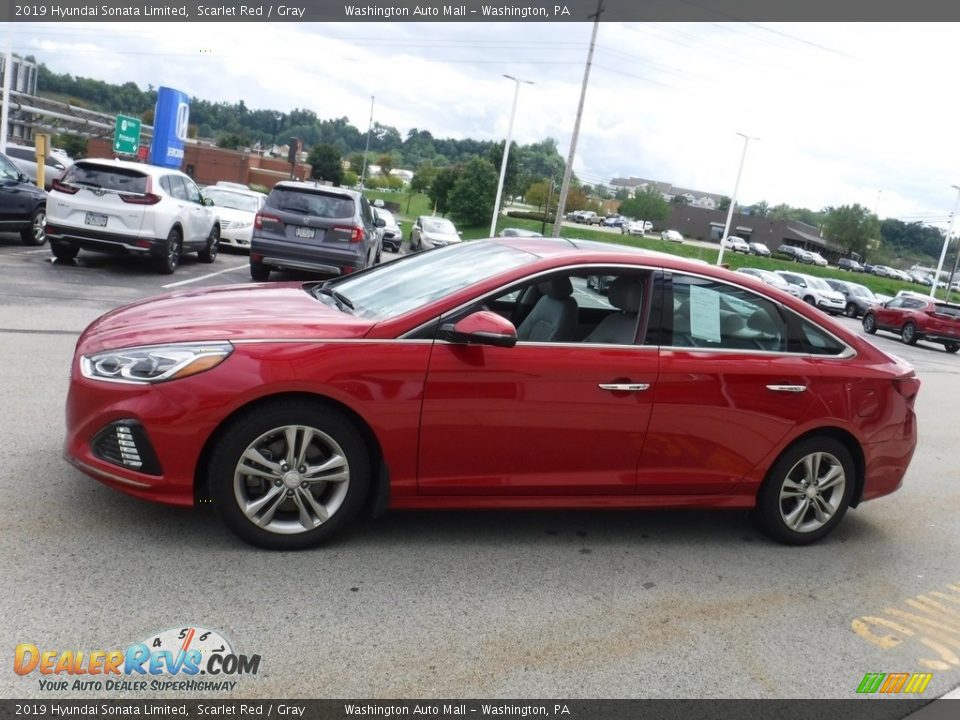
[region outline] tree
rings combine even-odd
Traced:
[[[731,197],[725,196],[721,196],[718,202],[717,209],[721,211],[727,211],[729,208],[732,201]]]
[[[769,204],[765,201],[761,201],[756,203],[748,208],[750,216],[765,217],[769,214]]]
[[[565,207],[565,212],[570,212],[587,208],[588,204],[588,198],[581,188],[575,188],[569,190]]]
[[[344,170],[341,182],[341,185],[345,187],[353,187],[357,185],[359,181],[359,175],[355,172],[351,170]]]
[[[232,149],[236,150],[249,145],[249,137],[235,133],[231,133],[226,135],[225,135],[218,140],[218,147],[228,149]]]
[[[671,200],[671,204],[680,206],[684,206],[689,204],[688,198],[683,195],[674,195]]]
[[[663,222],[670,216],[670,205],[664,200],[662,194],[655,188],[650,186],[621,204],[620,211],[623,215],[652,222]]]
[[[493,211],[498,179],[497,172],[488,160],[481,158],[475,158],[468,162],[454,183],[448,197],[450,212],[455,221],[466,226],[475,226],[482,225],[490,220]]]
[[[338,186],[343,182],[343,176],[342,159],[340,154],[333,145],[321,144],[313,147],[308,156],[308,162],[312,165],[311,177],[315,179],[327,180]]]
[[[389,154],[383,154],[378,157],[376,164],[380,167],[381,175],[388,176],[395,165],[394,162],[394,158]]]
[[[525,200],[528,204],[537,206],[541,208],[545,205],[549,191],[549,182],[545,180],[529,185],[525,195]]]
[[[616,190],[614,197],[622,202],[630,198],[630,192],[626,187],[621,187]]]
[[[349,157],[349,162],[352,170],[359,174],[363,167],[363,162],[364,156],[362,152],[354,152]]]
[[[864,255],[871,240],[880,237],[880,225],[876,216],[865,207],[857,204],[832,208],[828,208],[823,228],[825,236],[839,244],[847,254],[853,254]]]
[[[55,137],[54,144],[64,150],[70,157],[77,158],[85,156],[87,148],[87,138],[82,137],[74,134],[65,133]]]
[[[448,197],[462,169],[459,165],[440,169],[436,174],[427,193],[434,204],[436,211],[442,215],[446,214],[449,208]]]
[[[410,183],[409,189],[411,193],[423,193],[428,191],[437,175],[438,169],[431,165],[427,164],[421,166],[412,179]]]

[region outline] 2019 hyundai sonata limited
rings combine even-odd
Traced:
[[[913,370],[804,303],[744,275],[674,257],[594,242],[530,238],[500,238],[453,245],[324,282],[234,286],[168,294],[114,310],[89,325],[77,343],[67,404],[66,456],[77,468],[112,487],[144,499],[186,506],[210,498],[227,526],[247,542],[277,550],[313,546],[343,530],[362,510],[468,508],[752,508],[765,531],[782,542],[804,545],[832,531],[850,506],[894,492],[900,485],[917,442],[913,402],[920,386]],[[586,291],[586,278],[611,276],[606,296]]]

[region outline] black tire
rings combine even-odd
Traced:
[[[871,313],[866,313],[863,317],[862,323],[864,331],[870,334],[875,334],[877,331],[877,326],[875,316]]]
[[[789,447],[772,466],[758,494],[755,516],[762,530],[775,540],[788,545],[804,545],[817,541],[829,533],[840,523],[850,504],[856,480],[854,463],[848,450],[839,440],[825,436],[813,436],[800,441]],[[842,485],[833,485],[821,494],[818,486],[810,487],[813,482],[801,487],[800,480],[806,475],[804,459],[821,453],[817,476],[821,482],[832,477],[829,473],[841,472]],[[820,508],[833,508],[831,513],[823,523],[814,510],[818,504]],[[792,516],[797,518],[797,527],[790,527],[789,520]],[[781,497],[782,492],[792,496]],[[813,493],[812,500],[808,493]]]
[[[198,252],[198,257],[201,262],[206,263],[213,263],[218,255],[220,240],[220,229],[218,224],[215,223],[208,238],[206,247],[202,250]]]
[[[182,252],[182,238],[178,229],[172,228],[168,235],[164,250],[164,254],[153,257],[154,266],[159,273],[168,275],[173,274],[179,265]]]
[[[41,206],[35,210],[31,218],[30,227],[21,231],[20,234],[22,244],[30,246],[41,246],[46,243],[47,239],[45,233],[46,218],[45,207]]]
[[[266,282],[269,278],[271,271],[269,267],[265,266],[261,263],[251,261],[250,266],[250,272],[252,280],[259,282]]]
[[[907,321],[901,329],[901,339],[904,344],[911,345],[916,345],[919,338],[918,337],[915,323]]]
[[[209,490],[216,510],[229,529],[246,542],[270,550],[299,550],[316,546],[337,534],[355,518],[363,506],[370,486],[371,467],[370,452],[357,427],[338,410],[307,400],[287,400],[260,406],[241,415],[223,429],[213,450],[208,468]],[[307,481],[308,475],[300,467],[283,470],[285,460],[289,457],[284,428],[309,428],[314,434],[302,467],[316,466],[337,456],[344,459],[344,465],[336,465],[322,477],[341,476],[337,482]],[[250,448],[257,448],[265,460],[275,467],[247,460],[246,466],[277,477],[273,479],[238,473],[239,462]],[[261,527],[246,515],[240,504],[268,499],[260,521],[274,527]],[[301,511],[297,507],[303,507],[313,529],[304,529]],[[298,429],[294,435],[295,455],[304,437]],[[329,513],[324,520],[316,510],[319,505]],[[315,504],[305,496],[309,492]]]
[[[853,302],[848,302],[845,308],[844,314],[848,317],[853,318],[857,318],[857,306]]]
[[[960,343],[950,342],[944,344],[945,351],[948,353],[953,354],[960,350]]]
[[[816,299],[812,296],[807,296],[805,297],[804,298],[804,302],[812,306],[816,307]]]
[[[374,265],[378,265],[381,264],[383,247],[384,246],[380,245],[377,250],[374,260]]]
[[[67,262],[74,260],[77,256],[79,252],[79,247],[68,243],[55,241],[51,241],[51,249],[52,253],[57,260]]]

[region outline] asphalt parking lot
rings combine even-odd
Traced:
[[[0,429],[0,494],[8,501],[0,541],[0,573],[8,589],[0,622],[0,645],[9,653],[20,642],[57,650],[121,648],[166,629],[191,625],[220,630],[238,651],[263,657],[258,675],[242,678],[224,697],[451,697],[850,698],[866,672],[933,672],[925,697],[937,697],[960,685],[960,478],[957,435],[960,360],[936,345],[903,346],[893,335],[878,334],[872,341],[914,364],[924,384],[917,402],[921,439],[904,487],[894,495],[859,507],[829,538],[811,547],[789,548],[767,541],[741,512],[400,512],[362,524],[330,547],[294,554],[263,552],[237,542],[209,510],[181,510],[144,503],[107,489],[69,466],[60,458],[67,373],[75,339],[86,324],[112,307],[167,290],[250,282],[246,255],[223,253],[212,266],[188,257],[173,276],[156,275],[147,264],[82,254],[74,264],[51,263],[48,248],[28,248],[0,234]],[[76,697],[76,693],[42,691],[35,677],[17,677],[8,661],[0,672],[2,697]],[[916,620],[922,609],[939,608],[937,621]]]

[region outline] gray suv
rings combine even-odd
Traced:
[[[361,270],[380,262],[382,247],[380,234],[376,229],[384,226],[384,221],[376,218],[368,201],[359,192],[310,182],[282,181],[273,188],[260,212],[256,215],[250,250],[250,276],[257,281],[266,281],[273,269],[306,271],[328,275],[341,275]]]

